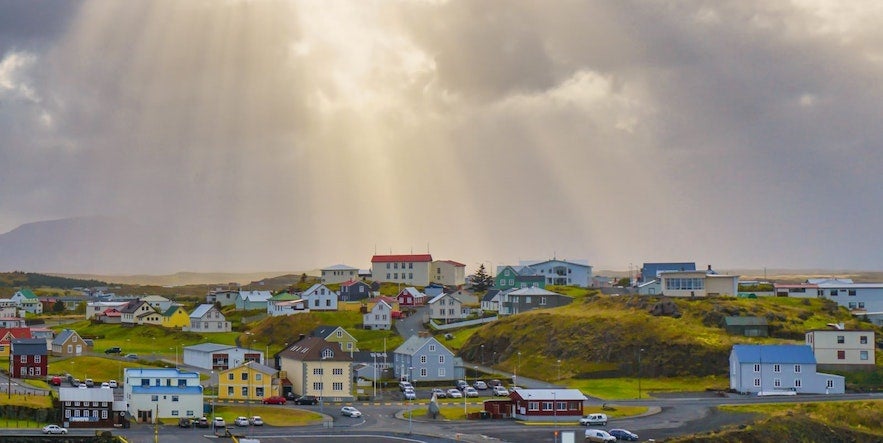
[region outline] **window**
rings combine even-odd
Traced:
[[[443,367],[439,367],[438,370],[438,377],[443,378],[441,377],[445,377],[445,368]]]
[[[430,352],[435,352],[436,350],[436,346],[434,344],[430,344],[428,349],[429,349]]]
[[[553,409],[553,402],[549,401],[543,401],[542,404],[542,410],[545,411],[552,411]]]
[[[249,393],[248,391],[248,387],[242,387],[241,390],[241,396],[246,397],[248,397]]]
[[[868,351],[863,350],[861,351],[860,352],[860,360],[867,361],[869,356]]]
[[[158,395],[152,395],[151,397],[151,401],[156,402],[158,401]]]
[[[826,382],[826,388],[833,388],[833,381],[832,379],[828,379]]]
[[[836,296],[838,295],[838,291],[836,289],[832,289],[829,291],[829,295],[832,296]]]
[[[256,397],[264,397],[264,388],[262,387],[256,387],[255,392]]]
[[[326,303],[326,307],[330,307],[331,305],[331,301],[330,299],[326,299],[325,301]]]
[[[323,375],[323,368],[313,368],[313,375]]]
[[[761,365],[759,364],[754,364],[754,371],[755,373],[759,373],[761,370]]]
[[[801,380],[798,378],[794,380],[794,387],[796,388],[800,388],[801,386]]]
[[[194,415],[194,411],[190,410],[189,409],[186,413],[187,416],[192,416]]]
[[[20,363],[27,363],[27,356],[25,355],[21,355],[20,358]]]
[[[539,304],[542,305],[546,305],[547,300],[548,299],[544,296],[540,298],[540,300]]]
[[[840,344],[844,344],[845,342],[845,337],[842,335],[838,335],[837,338],[837,343]]]
[[[389,280],[390,278],[390,273],[386,273],[386,279]]]
[[[343,375],[343,369],[341,368],[333,368],[332,370],[332,374],[335,375]]]
[[[313,390],[315,391],[319,391],[323,390],[323,384],[320,382],[314,382],[313,385]]]
[[[175,395],[173,395],[171,401],[174,402],[178,402],[179,400],[179,396]]]
[[[81,411],[79,410],[75,410],[74,412],[74,416],[76,417],[80,417],[80,415]]]
[[[71,410],[67,409],[66,411],[65,409],[65,417],[70,418],[71,416]]]
[[[759,387],[761,386],[761,382],[760,378],[755,378],[754,381],[754,385],[755,387]]]
[[[410,273],[408,273],[408,278],[411,279],[413,279],[413,273],[408,272]]]
[[[34,363],[40,363],[41,361],[41,355],[35,355],[34,358]]]
[[[262,381],[262,374],[255,374],[255,381]]]
[[[171,414],[173,416],[177,416],[179,415],[179,411],[177,410],[173,410]],[[102,411],[102,418],[106,418],[106,410],[104,411]]]
[[[848,295],[851,296],[856,296],[856,290],[852,289],[853,290],[848,290]]]
[[[234,387],[232,386],[228,386],[227,392],[228,396],[233,396],[234,394]]]
[[[781,387],[781,379],[774,379],[774,387]]]
[[[539,402],[531,401],[532,402],[528,402],[528,410],[531,411],[538,411],[539,409]]]
[[[332,386],[332,390],[335,391],[342,391],[343,389],[343,383],[341,382],[334,382]]]
[[[531,298],[530,296],[526,296],[525,298],[525,302],[526,304],[530,304],[532,303]]]
[[[426,355],[421,355],[420,358],[420,362],[421,364],[425,364],[427,362],[427,358]]]
[[[855,309],[856,307],[856,303],[854,302],[849,302],[848,304],[848,308],[851,309]]]
[[[442,364],[445,363],[445,356],[443,355],[439,355],[438,358],[438,363]]]
[[[840,360],[844,360],[845,358],[845,351],[843,350],[838,350],[837,353],[837,359]]]
[[[800,373],[801,371],[801,365],[797,364],[795,365],[794,366],[794,372],[796,373]]]
[[[247,381],[249,379],[248,374],[249,376],[248,372],[242,372],[241,375],[241,380],[243,381]]]
[[[322,358],[324,359],[333,358],[334,354],[332,350],[329,348],[327,348],[322,351]]]
[[[859,339],[860,344],[867,344],[868,342],[868,337],[866,336],[860,336],[860,341]]]
[[[420,376],[422,377],[426,377],[428,376],[428,372],[426,368],[421,368],[420,372]]]
[[[567,402],[563,401],[558,401],[556,404],[556,409],[560,411],[566,411],[567,409]]]
[[[781,371],[781,369],[780,364],[774,364],[773,368],[773,372],[776,373],[782,372]],[[756,370],[755,372],[757,372]]]

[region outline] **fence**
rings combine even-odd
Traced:
[[[494,317],[490,317],[478,319],[440,325],[436,324],[434,320],[429,320],[429,325],[432,329],[439,330],[447,330],[471,326],[478,325],[495,321],[499,318],[495,316]]]

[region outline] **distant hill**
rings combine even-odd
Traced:
[[[224,285],[228,283],[234,283],[242,285],[251,285],[267,279],[273,279],[290,274],[285,272],[269,272],[241,273],[209,273],[181,272],[173,274],[157,275],[140,274],[136,275],[111,275],[89,274],[52,274],[72,278],[101,279],[115,284],[136,285],[175,286],[200,285]]]
[[[100,280],[90,279],[82,279],[70,278],[34,273],[11,272],[7,273],[0,273],[0,287],[10,287],[14,288],[23,287],[50,287],[64,289],[69,289],[77,287],[86,287],[107,286],[106,282]]]

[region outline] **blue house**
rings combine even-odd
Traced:
[[[682,262],[680,263],[674,262],[668,263],[644,263],[641,270],[641,276],[640,283],[647,283],[659,278],[660,272],[669,271],[696,271],[696,266],[694,262]]]
[[[415,334],[409,338],[393,352],[393,373],[400,379],[408,380],[412,382],[429,381],[445,381],[463,378],[464,370],[462,359],[456,358],[452,352],[434,338],[430,336],[424,337]]]
[[[807,345],[734,345],[730,355],[730,388],[738,392],[762,395],[780,395],[793,393],[830,394],[841,394],[845,392],[845,379],[841,376],[816,372],[816,360],[811,347]]]

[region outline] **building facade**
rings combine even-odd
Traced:
[[[190,418],[197,418],[203,416],[203,388],[200,384],[199,374],[195,372],[183,371],[176,368],[124,368],[123,396],[128,406],[128,412],[140,423],[154,423],[157,418],[167,419]]]
[[[869,330],[824,329],[808,331],[805,336],[806,344],[811,347],[817,363],[818,368],[832,370],[873,370],[876,366],[875,360],[876,356],[876,348],[875,331]]]
[[[573,298],[565,295],[556,293],[545,289],[534,287],[530,287],[520,289],[502,292],[502,300],[499,313],[502,315],[512,315],[537,309],[547,309],[566,305],[572,303]]]
[[[737,392],[764,395],[776,394],[786,392],[817,394],[842,394],[845,390],[845,379],[841,376],[821,373],[817,373],[815,357],[810,346],[800,345],[734,345],[730,355],[730,388]]]
[[[231,322],[226,321],[225,317],[214,305],[208,304],[201,304],[190,315],[190,324],[189,331],[200,333],[229,332],[232,330]]]
[[[321,282],[325,284],[331,284],[342,283],[350,280],[354,280],[358,279],[358,269],[344,264],[337,264],[320,270],[321,274]]]
[[[202,369],[219,371],[242,365],[247,362],[252,361],[258,363],[264,363],[264,357],[263,352],[257,350],[227,345],[212,343],[204,343],[184,347],[182,355],[184,364]]]
[[[112,389],[106,388],[82,389],[78,388],[58,387],[59,401],[61,408],[62,426],[70,428],[109,428],[114,426],[116,417],[113,411],[114,394]]]
[[[432,263],[432,258],[430,254],[411,254],[407,255],[374,255],[371,260],[372,266],[372,280],[379,282],[387,282],[400,283],[404,285],[419,286],[427,286],[430,282],[430,270]]]
[[[709,268],[707,271],[668,271],[660,273],[661,292],[663,296],[678,297],[699,297],[722,296],[736,296],[738,292],[738,276],[718,274]]]
[[[19,339],[15,338],[11,342],[9,364],[9,373],[14,378],[31,378],[42,379],[48,374],[47,369],[48,362],[47,353],[48,353],[46,340],[37,338],[25,338]]]
[[[240,400],[259,401],[267,397],[280,395],[279,384],[277,377],[277,370],[258,363],[250,361],[244,364],[220,372],[218,380],[218,399],[223,401]]]
[[[438,260],[432,262],[430,270],[431,282],[447,286],[453,286],[458,287],[465,284],[465,264],[450,260]]]
[[[344,352],[337,343],[330,343],[319,337],[305,337],[277,354],[280,370],[285,372],[292,385],[292,392],[299,395],[312,395],[328,401],[349,401],[353,399],[352,380],[352,361],[348,352]]]
[[[363,314],[363,326],[365,329],[376,330],[387,330],[391,329],[392,321],[392,309],[385,301],[378,301],[367,313]]]
[[[394,375],[400,379],[415,382],[443,381],[461,379],[464,375],[464,371],[462,359],[456,358],[453,353],[432,336],[413,335],[409,338],[393,352],[393,367]]]
[[[336,311],[338,308],[338,298],[337,293],[333,291],[323,284],[319,284],[317,283],[301,293],[300,298],[305,301],[310,310],[327,311]]]

